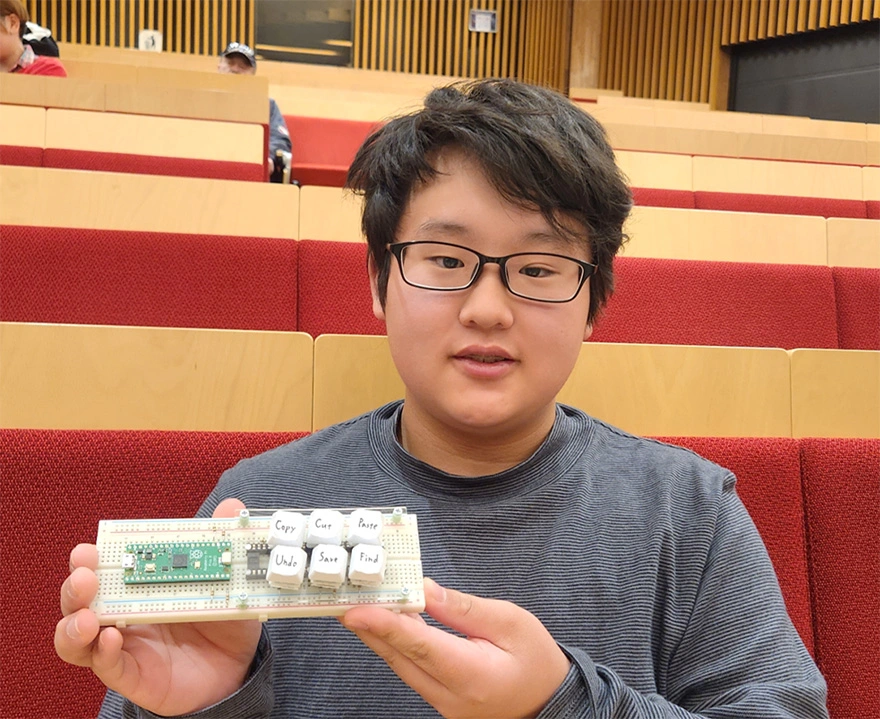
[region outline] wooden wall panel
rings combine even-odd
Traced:
[[[169,52],[182,52],[200,55],[217,55],[230,41],[239,41],[254,45],[254,0],[22,0],[32,20],[51,29],[55,39],[61,42],[116,47],[136,48],[140,29],[154,29],[163,33],[163,50]]]
[[[494,77],[510,77],[550,87],[566,92],[568,88],[573,0],[355,0],[355,11],[353,64],[356,68],[411,72],[471,78]],[[470,9],[494,10],[497,14],[497,31],[493,33],[474,33],[467,30]]]
[[[696,102],[713,102],[724,95],[729,60],[721,49],[731,45],[880,18],[880,0],[605,0],[602,6],[599,88],[621,90],[625,96]]]

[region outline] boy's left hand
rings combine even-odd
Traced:
[[[425,578],[426,612],[437,621],[466,636],[462,638],[428,625],[419,615],[393,612],[381,608],[364,606],[350,610],[339,620],[386,662],[398,676],[446,718],[507,718],[534,717],[540,712],[566,677],[570,666],[569,660],[543,625],[533,614],[509,602],[482,598],[447,589]]]

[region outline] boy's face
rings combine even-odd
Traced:
[[[498,264],[486,264],[476,284],[467,289],[447,292],[412,287],[403,281],[396,259],[392,258],[384,308],[379,301],[373,272],[374,313],[385,322],[393,358],[406,387],[405,421],[421,421],[456,432],[486,437],[521,432],[552,424],[556,396],[572,370],[584,340],[588,339],[589,284],[585,284],[575,299],[558,305],[515,297],[502,285]],[[586,247],[565,242],[539,212],[521,209],[505,201],[489,183],[478,164],[459,151],[446,150],[433,163],[440,174],[428,184],[415,190],[398,228],[397,242],[432,241],[455,243],[494,257],[522,252],[553,252],[590,262]]]

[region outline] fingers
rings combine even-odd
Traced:
[[[80,566],[73,570],[64,582],[61,589],[61,612],[65,616],[84,608],[88,607],[96,595],[98,587],[98,580],[93,570],[84,566]]]
[[[372,632],[360,630],[352,630],[361,641],[388,664],[388,665],[405,683],[414,688],[428,701],[433,704],[435,700],[442,696],[444,691],[448,691],[446,686],[423,669],[419,665],[396,648]]]
[[[97,547],[93,544],[79,544],[70,552],[69,563],[69,568],[71,572],[78,567],[85,567],[95,571],[98,565],[98,556]]]
[[[106,685],[120,690],[120,681],[124,681],[126,658],[122,651],[123,645],[123,635],[113,627],[102,630],[97,640],[93,645],[91,657],[91,668],[99,679]]]
[[[431,627],[419,618],[415,619],[411,615],[394,613],[382,608],[365,606],[349,610],[341,620],[344,626],[353,631],[372,649],[395,668],[402,665],[401,658],[405,658],[424,670],[429,676],[446,677],[457,680],[465,668],[464,657],[476,659],[481,650],[480,644],[470,642],[435,627]]]
[[[95,614],[85,608],[62,618],[57,624],[54,639],[55,649],[61,659],[71,664],[88,667],[92,666],[92,645],[98,634],[100,628]]]
[[[446,588],[425,577],[426,612],[440,623],[469,637],[485,639],[503,649],[509,648],[509,641],[518,623],[523,621],[526,613],[516,606],[504,601],[483,598]]]
[[[244,503],[235,498],[227,498],[220,502],[213,512],[212,516],[216,518],[234,517],[238,516],[240,510],[245,508]]]

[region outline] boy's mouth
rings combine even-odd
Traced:
[[[510,358],[494,355],[495,356],[475,355],[458,355],[459,358],[467,359],[487,364],[505,361],[511,361]]]
[[[514,361],[513,357],[506,351],[498,347],[485,347],[471,346],[464,349],[454,355],[454,359],[467,360],[483,364],[509,363]]]

